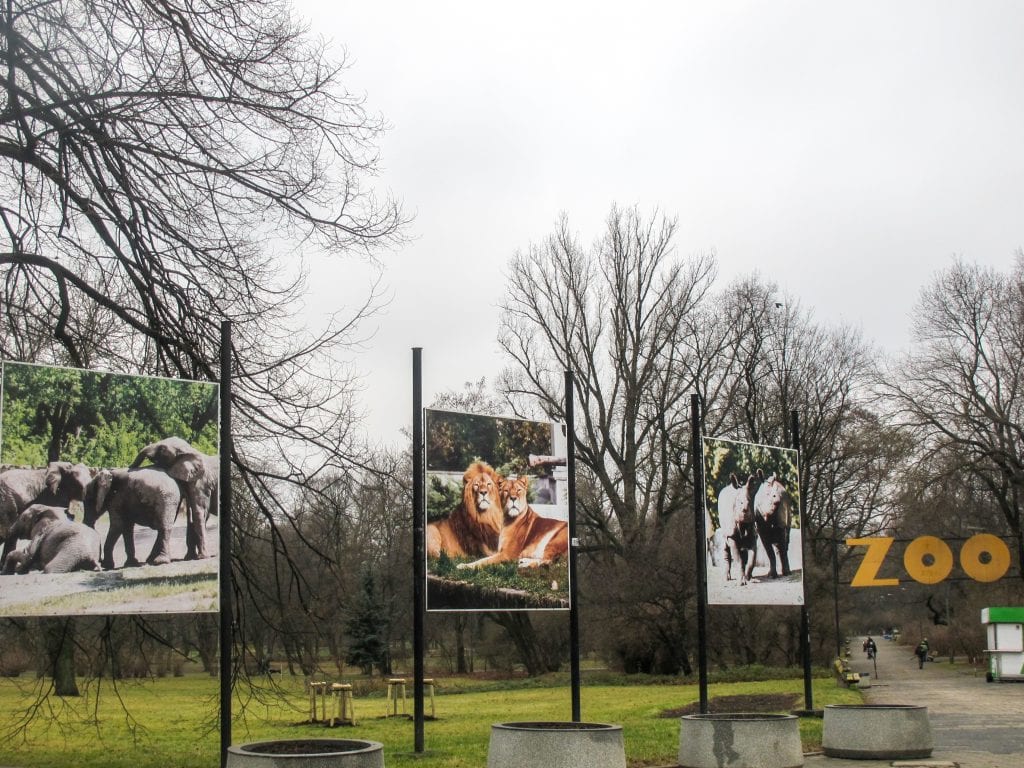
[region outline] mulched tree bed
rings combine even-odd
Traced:
[[[331,739],[289,739],[263,742],[245,745],[241,748],[243,752],[264,755],[298,755],[321,754],[344,754],[363,750],[371,746],[366,741]]]
[[[709,714],[724,714],[742,712],[775,713],[787,713],[796,708],[798,703],[802,699],[801,695],[793,693],[784,694],[748,694],[716,697],[709,699],[708,706]],[[700,706],[699,702],[695,702],[686,706],[662,711],[659,716],[663,718],[676,718],[686,715],[699,714]]]

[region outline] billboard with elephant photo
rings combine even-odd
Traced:
[[[704,491],[707,570],[707,600],[709,604],[748,605],[799,605],[803,604],[802,535],[798,452],[792,449],[706,437],[703,442]]]
[[[426,481],[426,551],[427,609],[433,611],[482,610],[560,610],[569,608],[568,554],[567,441],[563,426],[554,423],[435,410],[424,410]]]
[[[219,539],[217,528],[219,461],[219,386],[214,383],[129,375],[4,361],[0,363],[0,551],[0,616],[216,612],[219,608]]]

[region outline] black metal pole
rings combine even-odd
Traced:
[[[572,722],[581,722],[581,697],[579,615],[577,580],[577,560],[578,542],[576,526],[575,442],[574,421],[574,378],[572,372],[567,370],[565,374],[565,411],[567,438],[568,512],[568,523],[570,543],[569,554],[569,584],[570,606],[569,614],[571,655],[570,664],[572,708]]]
[[[414,751],[421,754],[424,750],[424,613],[425,549],[424,542],[425,508],[425,482],[422,395],[422,348],[413,348],[413,462],[414,468],[413,497],[413,561],[414,607]]]
[[[810,654],[810,626],[808,600],[807,557],[808,547],[807,543],[808,521],[804,518],[803,497],[805,490],[801,479],[801,489],[799,507],[799,517],[801,529],[801,546],[803,601],[801,608],[801,636],[800,641],[803,660],[805,707],[807,711],[813,710],[812,669]],[[799,419],[797,411],[793,410],[791,414],[791,444],[798,454],[798,469],[799,465],[800,438],[799,433]]]
[[[703,458],[701,434],[700,404],[698,394],[691,394],[691,450],[693,465],[695,532],[695,548],[697,584],[698,656],[700,714],[708,714],[708,672],[706,619],[707,607],[707,558],[706,549],[707,543],[705,526],[704,507]]]
[[[231,420],[231,322],[225,319],[221,324],[220,385],[220,424],[219,509],[218,513],[220,566],[219,571],[220,624],[219,629],[220,653],[220,705],[221,767],[226,766],[229,746],[232,740],[232,688],[233,656],[233,624],[231,556],[231,457],[232,453]]]
[[[841,658],[842,652],[842,642],[840,620],[839,595],[839,568],[838,551],[837,528],[835,520],[835,512],[833,509],[832,563],[833,579],[834,623],[836,656]]]

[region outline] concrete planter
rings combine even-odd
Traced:
[[[680,720],[680,735],[678,761],[681,768],[798,768],[804,765],[798,718],[793,715],[750,713],[730,713],[726,714],[699,714],[683,716]]]
[[[384,768],[382,745],[378,742],[350,739],[327,739],[309,738],[305,739],[284,739],[233,745],[228,748],[226,768]]]
[[[932,753],[933,743],[927,707],[914,705],[880,705],[826,705],[824,715],[822,745],[825,756],[843,758],[892,760],[928,758]]]
[[[626,764],[622,726],[609,724],[562,722],[518,722],[492,725],[487,764],[488,768],[625,768]]]

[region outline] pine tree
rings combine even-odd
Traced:
[[[364,674],[372,674],[374,666],[383,674],[390,674],[390,660],[388,651],[387,636],[388,623],[386,611],[380,599],[372,570],[366,567],[361,576],[361,583],[359,595],[350,613],[346,634],[349,639],[348,653],[346,659],[347,663],[358,666]]]

